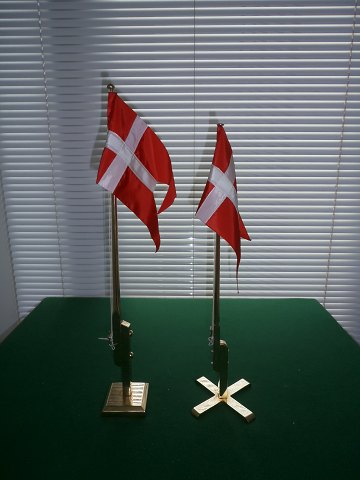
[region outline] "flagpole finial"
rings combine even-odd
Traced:
[[[110,82],[107,86],[108,92],[110,93],[114,91],[115,90],[115,86],[111,83]]]
[[[216,125],[220,126],[224,126],[224,123],[219,123]]]

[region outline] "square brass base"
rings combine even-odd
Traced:
[[[149,383],[131,382],[131,395],[124,395],[123,384],[121,383],[112,383],[104,406],[102,412],[104,414],[114,415],[119,414],[136,414],[141,415],[145,414]]]
[[[232,396],[234,394],[240,390],[250,385],[248,381],[242,379],[236,382],[232,385],[228,387],[224,395],[220,396],[218,387],[205,377],[201,377],[196,380],[199,383],[212,393],[214,396],[196,406],[192,410],[192,414],[197,417],[201,415],[211,408],[221,403],[225,403],[242,416],[248,423],[255,419],[254,413],[252,412],[243,405],[236,401]]]

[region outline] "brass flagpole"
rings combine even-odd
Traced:
[[[130,327],[130,323],[121,319],[120,289],[118,238],[117,199],[114,194],[111,194],[111,249],[112,259],[111,263],[112,267],[112,305],[111,324],[110,345],[113,351],[114,362],[116,366],[121,367],[122,382],[112,383],[104,406],[102,412],[105,414],[145,414],[148,390],[148,383],[136,382],[131,382],[131,360],[133,356],[130,339],[133,333]],[[109,93],[114,91],[114,86],[110,83],[107,87]]]
[[[214,271],[213,294],[213,303],[212,324],[210,342],[213,347],[213,361],[212,359],[213,368],[219,375],[219,396],[222,397],[225,393],[227,389],[228,375],[228,347],[225,341],[220,339],[220,236],[215,233],[214,258]]]
[[[232,396],[240,390],[250,385],[248,381],[242,379],[228,387],[228,346],[226,341],[220,339],[220,237],[216,232],[214,240],[214,270],[213,293],[212,325],[211,327],[210,346],[212,346],[212,367],[218,375],[219,380],[217,386],[204,376],[195,380],[203,386],[213,394],[211,398],[194,407],[191,413],[196,417],[198,417],[219,403],[225,403],[242,416],[247,422],[251,422],[255,417],[254,413],[235,400]]]

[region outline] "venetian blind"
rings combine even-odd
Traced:
[[[221,295],[235,297],[306,297],[319,299],[351,334],[360,338],[360,327],[357,315],[359,304],[359,182],[359,123],[359,29],[354,0],[306,1],[121,1],[1,1],[1,136],[2,182],[20,315],[26,315],[42,298],[52,295],[109,295],[108,195],[94,182],[106,135],[106,84],[111,80],[121,97],[156,131],[170,152],[178,194],[174,206],[160,216],[161,249],[156,255],[146,228],[124,207],[119,205],[119,234],[121,289],[124,296],[199,296],[212,295],[212,233],[193,217],[211,165],[217,121],[224,122],[233,150],[237,174],[240,211],[253,242],[244,242],[237,294],[235,278],[235,255],[222,243]],[[158,201],[163,193],[161,189],[156,194]]]

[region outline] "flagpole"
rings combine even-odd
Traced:
[[[214,245],[214,270],[213,293],[213,319],[212,326],[213,360],[212,364],[213,368],[219,375],[219,381],[218,385],[219,389],[219,396],[222,397],[226,396],[227,391],[228,373],[228,347],[226,342],[220,339],[220,236],[215,232]]]
[[[120,291],[119,268],[118,239],[118,230],[117,207],[117,200],[115,196],[111,193],[111,234],[112,240],[111,244],[112,258],[112,311],[117,313],[120,319],[121,316],[120,307]]]
[[[213,369],[218,375],[218,384],[216,385],[203,376],[195,380],[212,393],[213,397],[199,404],[192,409],[192,414],[196,417],[198,417],[213,407],[221,403],[225,403],[242,416],[249,424],[255,417],[254,413],[235,400],[232,395],[251,384],[247,380],[241,379],[228,387],[228,346],[226,342],[220,338],[220,240],[220,235],[215,232],[214,243],[214,265],[213,288],[212,323],[211,329],[210,344],[212,347],[212,365]],[[223,124],[218,124],[218,128],[223,126]]]
[[[131,349],[131,337],[133,333],[130,323],[121,319],[120,287],[119,261],[117,199],[113,192],[111,195],[111,252],[112,258],[111,262],[112,268],[112,317],[111,324],[110,345],[113,351],[113,356],[115,365],[121,368],[122,382],[112,383],[104,406],[102,412],[104,414],[144,414],[146,408],[148,389],[148,383],[136,382],[131,382],[131,360],[133,356]],[[107,85],[108,93],[114,92],[115,86],[111,84]]]
[[[219,331],[220,316],[220,311],[219,307],[220,299],[220,236],[215,232],[214,245],[214,269],[213,292],[213,330],[212,334],[215,342],[216,337],[220,336],[220,332],[218,331],[214,332],[217,324]]]
[[[220,339],[220,254],[220,236],[216,232],[214,235],[214,267],[213,290],[213,306],[212,317],[211,338],[210,342],[213,348],[212,367],[219,377],[218,388],[218,393],[220,398],[225,398],[227,394],[228,380],[228,347],[226,342]]]
[[[133,333],[130,329],[130,324],[121,320],[120,284],[119,267],[118,232],[117,198],[112,193],[111,198],[111,211],[112,225],[111,229],[112,243],[112,332],[112,346],[114,354],[114,363],[121,368],[122,375],[123,395],[127,397],[131,397],[131,359],[133,355],[130,349],[130,338]]]

